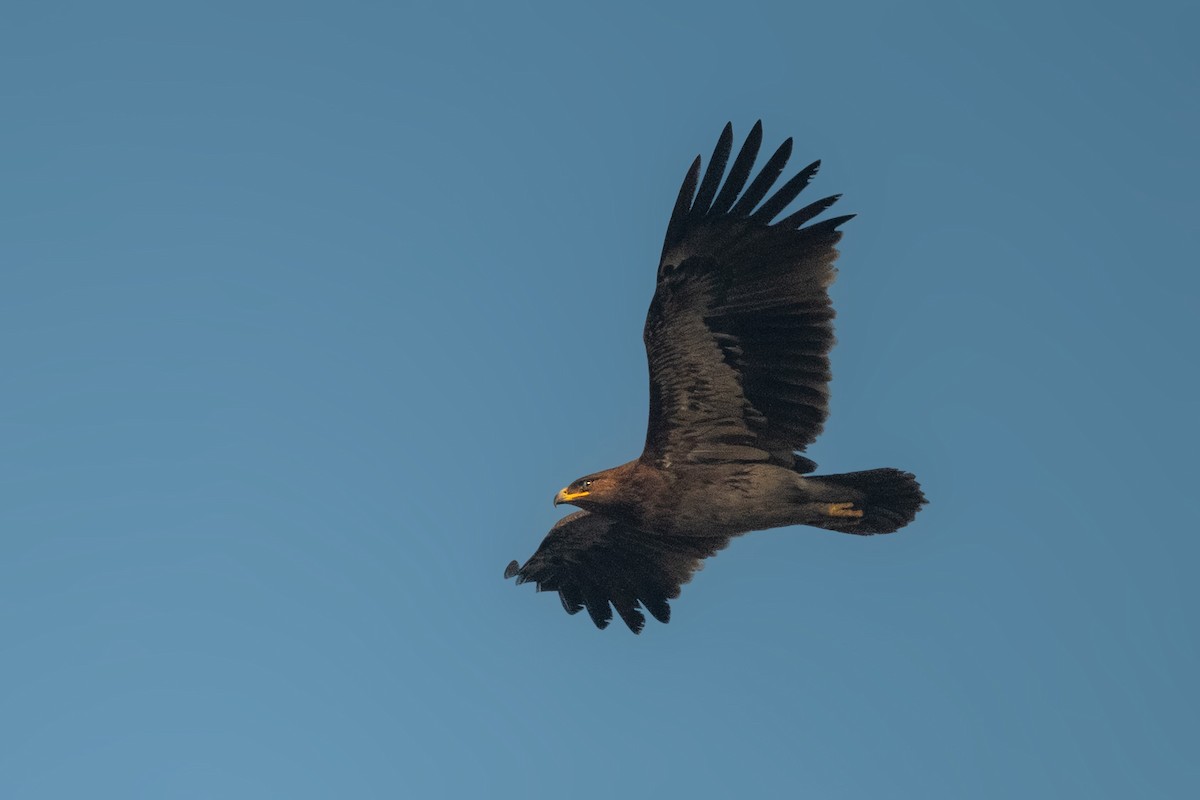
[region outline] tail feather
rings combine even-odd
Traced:
[[[871,470],[824,476],[812,476],[812,480],[817,481],[829,488],[828,496],[834,501],[852,503],[853,511],[862,511],[861,516],[838,515],[814,524],[827,529],[863,535],[891,533],[908,524],[927,501],[913,474],[892,468],[881,468]]]

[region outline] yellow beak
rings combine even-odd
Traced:
[[[558,493],[554,499],[554,506],[564,503],[570,503],[575,500],[589,495],[589,491],[572,492],[565,488]]]

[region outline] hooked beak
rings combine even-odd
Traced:
[[[571,503],[576,499],[588,496],[591,493],[587,491],[572,492],[565,488],[555,496],[553,503],[556,506],[565,503]]]

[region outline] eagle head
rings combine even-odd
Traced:
[[[606,503],[614,499],[617,489],[617,482],[609,475],[605,473],[599,473],[580,478],[558,492],[554,499],[554,505],[566,503],[585,509],[594,509],[603,507]]]

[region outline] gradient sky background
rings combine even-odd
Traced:
[[[1194,3],[675,3],[571,7],[557,3],[9,3],[0,28],[0,432],[0,796],[5,798],[784,797],[1194,797],[1199,793],[1195,487],[1200,103]],[[508,559],[528,557],[557,517],[550,497],[571,478],[636,456],[644,436],[646,389],[640,331],[667,216],[686,167],[732,119],[739,140],[761,116],[767,149],[795,135],[795,168],[819,156],[825,167],[807,199],[843,191],[842,209],[859,213],[843,239],[832,420],[811,454],[827,472],[892,465],[916,471],[933,502],[908,530],[867,540],[804,529],[772,531],[735,542],[686,588],[668,627],[651,621],[641,637],[564,614],[555,598],[501,580]]]

